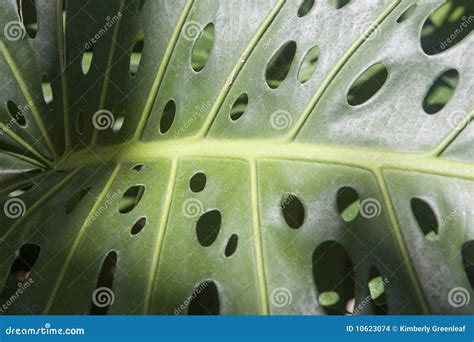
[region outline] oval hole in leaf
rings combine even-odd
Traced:
[[[44,74],[42,80],[42,87],[43,97],[46,103],[50,109],[52,109],[53,97],[53,93],[51,83],[49,79],[48,75]]]
[[[423,103],[423,107],[424,111],[428,114],[434,114],[442,110],[452,97],[457,86],[459,81],[459,75],[458,71],[454,69],[451,69],[444,72],[435,80],[424,98]]]
[[[350,88],[347,96],[347,100],[349,105],[354,106],[360,105],[364,103],[374,96],[382,87],[386,80],[388,76],[388,71],[383,63],[378,63],[373,65],[364,71],[353,83]]]
[[[232,106],[230,112],[230,117],[232,121],[237,121],[244,113],[247,108],[248,104],[248,96],[246,93],[242,93],[236,100]]]
[[[190,182],[190,187],[191,191],[196,192],[194,193],[200,192],[205,189],[207,179],[205,174],[201,172],[198,172],[191,177]]]
[[[297,46],[295,41],[290,41],[281,46],[277,52],[273,55],[268,64],[266,70],[266,81],[268,85],[271,89],[275,89],[279,87],[286,78],[288,74],[294,59],[296,52],[296,48]]]
[[[474,288],[474,240],[471,240],[464,243],[463,244],[461,248],[462,259],[465,272],[472,288]]]
[[[76,129],[76,130],[79,135],[83,135],[85,131],[86,121],[85,116],[85,112],[82,110],[80,110],[77,116]]]
[[[385,286],[385,282],[383,278],[380,274],[376,267],[371,267],[369,271],[369,279],[368,286],[370,297],[372,301],[373,308],[376,315],[388,315],[388,309],[386,295]]]
[[[308,14],[314,5],[315,1],[316,0],[304,0],[298,10],[297,15],[299,17],[303,17]]]
[[[36,37],[38,30],[37,14],[36,1],[34,0],[21,0],[21,6],[24,26],[29,37],[33,39]]]
[[[451,0],[446,2],[437,9],[427,18],[422,27],[420,40],[423,51],[428,55],[435,55],[448,50],[458,44],[472,32],[471,26],[473,22],[472,10],[472,0],[459,0],[453,1]]]
[[[329,2],[335,9],[339,9],[342,8],[347,5],[350,1],[351,0],[329,0]]]
[[[131,212],[138,204],[142,198],[145,191],[145,187],[142,185],[136,185],[134,186],[129,188],[124,194],[119,204],[119,213],[124,214]]]
[[[359,213],[360,207],[360,198],[356,190],[350,187],[343,187],[338,190],[337,195],[336,201],[337,207],[342,219],[347,222],[351,222],[356,218]]]
[[[413,4],[409,7],[401,14],[397,20],[397,23],[400,23],[404,21],[410,17],[414,12],[417,6],[416,2],[415,4]]]
[[[232,235],[229,239],[225,249],[225,257],[229,257],[233,255],[235,252],[237,248],[238,244],[238,235],[236,234],[232,234]]]
[[[214,44],[215,36],[215,28],[213,23],[208,23],[201,32],[198,37],[194,44],[192,52],[191,61],[191,65],[194,71],[199,72],[204,68],[208,61]]]
[[[87,194],[90,190],[91,188],[90,186],[75,192],[66,202],[65,207],[65,214],[67,215],[71,213],[78,205]]]
[[[82,56],[81,64],[81,68],[83,75],[87,75],[89,72],[91,68],[94,51],[93,53],[94,46],[89,44],[88,49],[85,50]]]
[[[419,198],[412,198],[410,203],[412,211],[417,221],[420,228],[425,236],[429,238],[432,237],[434,238],[438,232],[438,221],[433,209],[431,207],[427,202]]]
[[[198,285],[189,298],[193,298],[189,304],[187,312],[188,315],[219,315],[220,309],[219,293],[216,284],[212,281],[207,280]]]
[[[145,165],[143,164],[136,164],[138,165],[134,165],[132,168],[133,171],[139,173],[137,172],[141,172],[144,169]]]
[[[221,224],[221,214],[219,210],[211,210],[201,215],[199,219],[196,224],[196,233],[198,241],[203,247],[207,247],[213,244],[217,237],[220,230]]]
[[[7,108],[10,115],[17,124],[22,127],[26,127],[26,120],[24,116],[24,111],[12,101],[8,101],[7,104]],[[24,108],[26,110],[30,109],[26,105]]]
[[[113,303],[114,295],[112,289],[114,279],[114,275],[117,267],[117,253],[114,251],[110,251],[107,255],[103,262],[97,281],[96,290],[101,288],[105,288],[95,293],[90,297],[94,297],[93,300],[90,311],[90,315],[106,315],[110,304],[106,303]],[[94,299],[99,305],[101,306],[95,306]]]
[[[136,221],[136,222],[133,227],[132,226],[131,233],[132,235],[136,235],[142,231],[142,230],[145,226],[147,221],[146,217],[143,217]]]
[[[142,54],[143,50],[145,37],[144,33],[139,33],[135,38],[134,44],[132,50],[129,66],[129,72],[132,77],[135,76],[138,70],[142,58]]]
[[[295,194],[286,194],[282,199],[280,205],[281,211],[286,223],[290,228],[297,229],[303,225],[305,217],[305,212],[304,207],[300,200],[299,200]]]
[[[308,50],[301,63],[297,77],[299,82],[302,84],[309,80],[315,71],[320,51],[318,46],[314,46]]]
[[[326,241],[319,245],[315,250],[312,256],[313,274],[315,285],[319,294],[335,292],[341,299],[334,303],[335,295],[322,297],[324,304],[320,302],[328,315],[341,315],[345,314],[346,303],[354,297],[355,291],[355,287],[354,272],[352,262],[345,250],[337,241]]]
[[[165,106],[162,115],[160,122],[160,130],[161,134],[165,134],[171,127],[174,121],[176,112],[176,105],[174,101],[173,100],[169,100]]]
[[[7,195],[10,197],[17,197],[23,194],[32,188],[33,188],[34,184],[35,183],[30,182],[30,183],[23,184],[13,191],[12,191]]]

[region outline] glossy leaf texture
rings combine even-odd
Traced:
[[[474,276],[474,123],[473,7],[471,1],[366,0],[362,1],[298,0],[114,0],[94,1],[52,0],[0,0],[0,204],[0,298],[6,314],[172,314],[268,315],[371,314],[473,314]]]

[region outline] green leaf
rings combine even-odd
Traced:
[[[474,138],[472,1],[356,0],[283,1],[131,0],[80,1],[40,1],[0,1],[0,75],[3,87],[0,96],[0,245],[1,303],[8,303],[6,314],[205,314],[240,315],[363,314],[472,314],[474,223]]]

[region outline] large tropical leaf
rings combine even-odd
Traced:
[[[465,314],[473,312],[474,260],[474,154],[473,95],[473,9],[470,1],[360,0],[140,0],[72,1],[60,0],[0,0],[1,41],[0,46],[0,194],[2,203],[0,261],[2,311],[12,314],[387,314]]]

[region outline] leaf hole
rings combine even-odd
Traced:
[[[303,225],[305,217],[305,212],[304,207],[302,203],[295,194],[286,194],[282,199],[280,205],[281,211],[286,222],[289,227],[293,229],[298,229]]]
[[[21,4],[22,14],[24,26],[29,37],[32,39],[36,37],[38,30],[37,13],[36,0],[21,0]]]
[[[351,0],[329,0],[330,5],[332,6],[336,9],[340,9],[347,5],[350,1]]]
[[[119,213],[124,214],[131,212],[138,204],[141,200],[145,191],[145,186],[141,185],[136,185],[131,187],[124,193],[124,194],[120,201],[119,206]]]
[[[160,134],[164,134],[169,131],[174,121],[176,113],[176,105],[174,101],[173,100],[169,100],[165,106],[161,117],[160,124]]]
[[[412,211],[417,222],[424,235],[429,238],[431,237],[434,238],[438,233],[438,221],[433,209],[431,207],[427,202],[419,198],[412,198],[410,202]]]
[[[86,123],[85,114],[84,110],[80,110],[77,116],[76,129],[77,133],[82,136],[84,134],[85,130]]]
[[[343,187],[338,190],[336,200],[337,207],[340,215],[343,220],[347,222],[351,222],[356,218],[359,213],[360,207],[360,198],[356,190],[350,187]]]
[[[286,78],[288,74],[294,59],[296,52],[296,48],[297,46],[295,41],[291,41],[286,43],[273,55],[268,64],[266,70],[266,81],[268,85],[271,89],[275,89],[279,87]]]
[[[81,68],[83,75],[87,75],[91,69],[93,57],[94,51],[93,53],[94,46],[92,45],[88,45],[82,56],[81,64]]]
[[[378,63],[373,65],[364,71],[353,83],[350,88],[347,96],[347,100],[349,105],[354,106],[360,105],[364,103],[374,96],[382,87],[386,80],[388,76],[388,71],[383,63]]]
[[[65,208],[65,214],[67,215],[71,213],[79,204],[86,195],[90,192],[91,188],[90,186],[85,188],[84,188],[76,192],[66,201]]]
[[[298,10],[297,15],[299,17],[303,17],[307,15],[310,12],[314,5],[315,1],[313,0],[304,0],[301,4]]]
[[[472,31],[469,27],[474,20],[472,13],[472,5],[470,0],[448,0],[431,14],[424,23],[422,28],[420,40],[423,51],[428,55],[435,55],[445,51],[457,45],[469,35]]]
[[[90,311],[90,315],[106,315],[109,307],[113,304],[114,298],[114,294],[112,290],[113,285],[114,277],[117,267],[117,253],[114,251],[110,251],[107,255],[102,264],[98,278],[95,291],[92,295],[92,299],[93,299]]]
[[[369,271],[369,280],[368,285],[369,293],[372,303],[375,315],[388,315],[388,309],[386,296],[385,285],[385,281],[380,274],[376,267],[371,267]]]
[[[238,235],[236,234],[232,234],[232,235],[229,239],[224,252],[225,257],[229,257],[233,255],[235,252],[237,248],[238,244]]]
[[[215,35],[215,28],[213,23],[208,23],[201,32],[195,42],[193,48],[191,58],[191,65],[194,71],[197,72],[201,71],[207,63],[214,45]]]
[[[219,293],[216,284],[212,281],[206,280],[198,285],[195,289],[190,297],[192,299],[188,306],[187,315],[219,315],[220,309]]]
[[[318,46],[314,46],[308,50],[301,63],[297,77],[299,82],[303,84],[309,80],[313,74],[316,68],[317,62],[319,58],[320,51]]]
[[[417,6],[416,2],[415,4],[413,4],[409,7],[401,14],[397,20],[397,23],[400,23],[406,20],[414,13]]]
[[[43,97],[46,103],[50,109],[52,109],[53,99],[53,92],[52,88],[51,83],[47,74],[43,74],[42,83],[42,87]]]
[[[211,210],[201,215],[199,219],[196,224],[196,233],[199,244],[204,247],[208,247],[212,245],[217,238],[218,234],[220,230],[222,218],[219,210]]]
[[[132,169],[133,171],[139,173],[137,172],[141,172],[144,169],[145,165],[143,164],[137,164],[133,166]]]
[[[342,246],[335,241],[326,241],[316,247],[312,257],[313,273],[313,277],[317,291],[319,294],[318,299],[328,315],[342,315],[346,313],[346,303],[354,298],[355,290],[354,270],[352,262],[348,255]]]
[[[203,191],[206,185],[207,179],[205,174],[201,172],[198,172],[191,177],[190,182],[190,187],[191,191],[197,193]]]
[[[462,259],[464,267],[465,272],[472,288],[474,288],[474,240],[471,240],[464,243],[463,244],[461,248]]]
[[[459,81],[459,74],[457,70],[453,69],[449,69],[441,74],[437,78],[433,83],[423,100],[423,108],[426,113],[431,115],[436,113],[442,110],[452,97],[457,86]]]
[[[25,128],[27,123],[24,115],[27,110],[29,110],[29,106],[20,107],[13,102],[8,100],[7,104],[7,108],[9,113],[12,118],[18,125]]]
[[[136,221],[136,222],[133,227],[132,226],[131,233],[132,235],[136,235],[140,233],[145,226],[147,221],[146,217],[143,217]]]
[[[236,99],[231,108],[230,113],[230,117],[232,121],[237,121],[245,112],[247,108],[249,99],[248,100],[248,96],[245,92]]]
[[[132,49],[131,58],[130,56],[129,71],[131,77],[135,76],[138,71],[142,57],[143,50],[145,37],[144,33],[139,33],[135,38],[134,44]]]
[[[16,197],[20,196],[25,193],[29,190],[34,187],[34,183],[30,182],[22,185],[13,191],[12,191],[7,195],[10,197]]]

